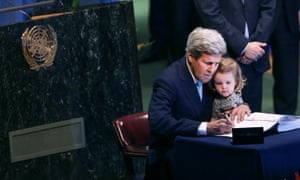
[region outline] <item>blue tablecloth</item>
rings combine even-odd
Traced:
[[[300,130],[296,130],[278,134],[269,135],[264,138],[264,144],[234,145],[231,144],[231,138],[223,137],[182,137],[180,136],[175,139],[174,150],[174,162],[172,165],[174,179],[183,180],[191,180],[195,179],[212,180],[216,179],[221,180],[254,180],[261,179],[270,180],[274,179],[278,180],[280,179],[293,180],[295,171],[300,171]]]

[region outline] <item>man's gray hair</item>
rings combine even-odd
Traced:
[[[226,44],[224,39],[220,33],[213,29],[201,28],[203,27],[197,27],[189,34],[186,45],[186,52],[190,52],[193,57],[197,59],[203,54],[203,53],[212,55],[213,54],[220,54],[224,55],[226,52]]]

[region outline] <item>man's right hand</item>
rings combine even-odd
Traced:
[[[224,119],[221,119],[217,120],[213,120],[207,123],[207,134],[210,135],[217,135],[229,133],[233,130],[232,129],[233,125],[231,121]]]

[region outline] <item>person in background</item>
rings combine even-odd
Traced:
[[[149,48],[149,52],[140,58],[139,62],[141,63],[145,63],[154,62],[158,60],[165,59],[167,59],[168,55],[169,47],[169,43],[171,35],[171,26],[170,21],[171,23],[171,17],[172,3],[168,0],[150,0],[149,19],[149,29],[150,35],[149,42],[150,46]]]
[[[198,19],[199,19],[195,14],[197,13],[193,0],[173,0],[172,3],[172,13],[171,26],[172,32],[171,30],[170,49],[170,56],[169,63],[170,63],[184,56],[185,52],[185,46],[186,40],[189,34],[194,28],[198,26]]]
[[[244,103],[243,99],[241,95],[241,91],[245,84],[245,80],[243,79],[241,70],[237,62],[230,58],[223,58],[219,65],[218,69],[217,69],[213,78],[210,82],[211,87],[217,94],[213,102],[212,117],[217,120],[223,118],[229,118],[227,115],[232,109]]]
[[[273,58],[272,65],[272,73],[274,78],[273,95],[273,101],[274,109],[275,113],[282,114],[295,114],[297,107],[298,98],[299,76],[299,25],[300,17],[298,17],[299,7],[299,0],[277,0],[278,5],[277,8],[277,23],[274,31],[271,37],[271,45]]]
[[[149,54],[148,54],[140,59],[140,63],[145,63],[152,62],[163,59],[167,60],[169,64],[185,55],[185,42],[189,33],[198,25],[198,19],[195,15],[196,11],[193,0],[184,0],[186,1],[178,0],[150,0],[149,22],[150,38],[149,42],[150,46]]]
[[[150,130],[150,142],[149,146],[146,170],[146,179],[171,179],[171,173],[172,169],[171,165],[173,160],[172,152],[173,148],[173,142],[176,136],[199,136],[223,134],[232,131],[232,122],[225,119],[220,119],[217,121],[211,121],[213,94],[212,90],[208,87],[208,83],[212,78],[221,61],[222,57],[226,52],[226,45],[222,36],[215,30],[197,27],[189,35],[186,44],[186,52],[185,56],[169,65],[157,78],[153,84],[153,89],[148,110]],[[239,120],[242,120],[246,114],[250,114],[250,108],[243,104],[238,106],[231,111],[231,117],[237,116]]]
[[[263,76],[264,72],[270,68],[267,43],[274,28],[275,18],[276,0],[194,0],[194,2],[200,18],[200,23],[203,27],[215,29],[221,33],[226,42],[228,50],[228,55],[236,60],[239,64],[242,70],[243,76],[247,79],[247,83],[242,92],[243,98],[249,105],[252,111],[256,112],[260,112],[262,108],[262,102]]]

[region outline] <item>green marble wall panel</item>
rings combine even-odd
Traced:
[[[142,110],[142,106],[136,48],[136,41],[135,26],[132,2],[122,2],[93,6],[62,15],[6,26],[0,27],[0,152],[1,156],[0,163],[0,176],[2,180],[35,179],[63,180],[68,179],[118,179],[124,176],[124,164],[114,136],[111,121],[120,116]],[[10,157],[8,132],[83,116],[85,129],[86,147],[75,150],[12,163]],[[48,25],[52,26],[57,35],[57,52],[52,66],[35,71],[31,70],[23,55],[21,36],[25,29],[38,25]]]

